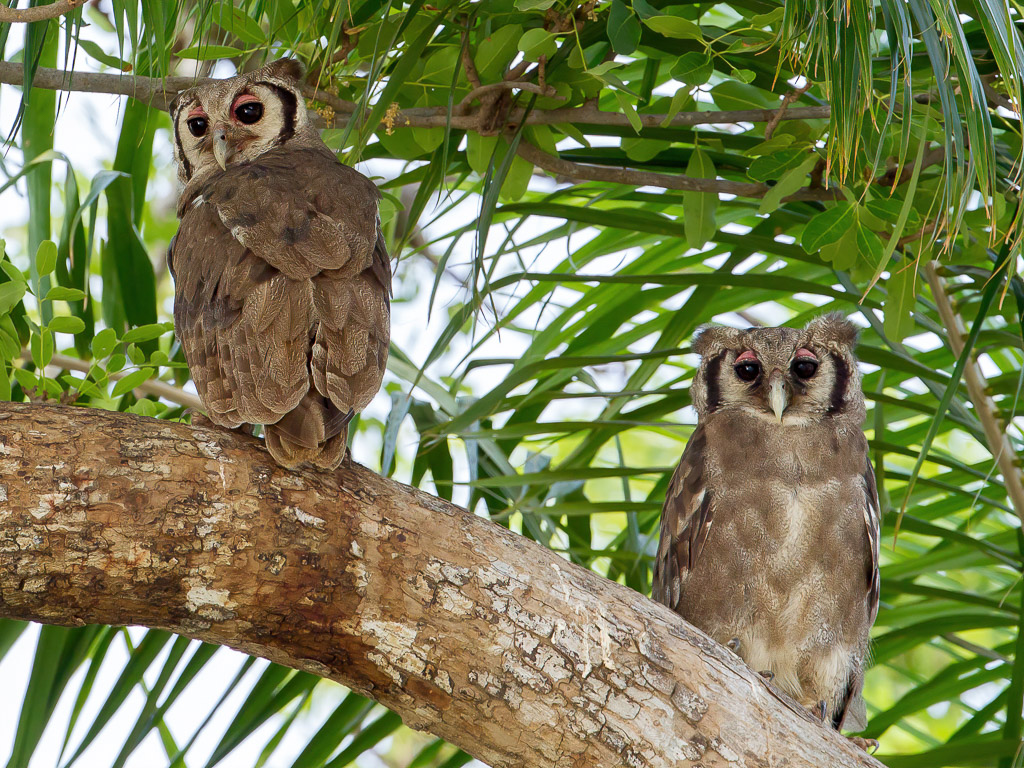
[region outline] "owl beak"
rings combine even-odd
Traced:
[[[789,396],[786,390],[784,377],[782,372],[776,368],[770,375],[768,396],[769,404],[778,420],[782,424],[783,414],[788,404]]]
[[[226,166],[234,152],[232,147],[228,145],[227,127],[219,125],[214,128],[212,136],[213,142],[213,150],[215,158],[222,170],[226,170]]]

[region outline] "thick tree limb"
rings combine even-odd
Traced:
[[[157,627],[232,647],[335,680],[398,711],[408,725],[436,733],[493,766],[657,766],[700,765],[879,766],[877,762],[769,687],[756,673],[665,608],[449,503],[349,464],[334,474],[285,471],[275,465],[253,437],[91,409],[5,404],[0,407],[0,615],[59,624],[109,623]]]
[[[84,4],[86,0],[57,0],[50,4],[37,6],[24,9],[11,8],[0,2],[0,23],[27,23],[57,18]]]

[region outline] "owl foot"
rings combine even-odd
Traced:
[[[856,746],[872,755],[879,747],[879,742],[875,739],[850,736],[845,737]]]
[[[775,673],[770,670],[764,670],[759,672],[760,676],[766,680],[764,681],[771,683],[774,679]]]
[[[820,700],[814,707],[810,709],[811,715],[824,722],[826,720],[827,704],[824,700]]]
[[[726,642],[726,647],[734,653],[738,655],[740,647],[740,642],[739,638],[735,637]]]

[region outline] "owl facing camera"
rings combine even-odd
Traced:
[[[837,312],[812,320],[804,329],[704,327],[695,338],[692,349],[702,357],[690,391],[699,420],[670,483],[662,513],[660,539],[654,573],[653,597],[734,651],[752,667],[836,729],[861,730],[867,725],[861,691],[870,630],[878,610],[880,513],[875,481],[862,428],[865,406],[854,350],[858,329]]]

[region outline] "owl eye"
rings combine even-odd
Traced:
[[[733,368],[738,378],[746,382],[754,381],[759,375],[761,368],[759,363],[752,361],[746,361],[738,364]]]
[[[798,359],[791,365],[791,370],[796,377],[803,380],[809,379],[814,376],[818,368],[818,362],[811,359]]]
[[[206,133],[208,126],[208,120],[204,117],[194,117],[187,120],[186,123],[190,133],[195,137],[201,137]]]
[[[235,117],[241,122],[248,125],[256,123],[262,118],[264,110],[262,103],[255,101],[240,104],[235,110]]]

